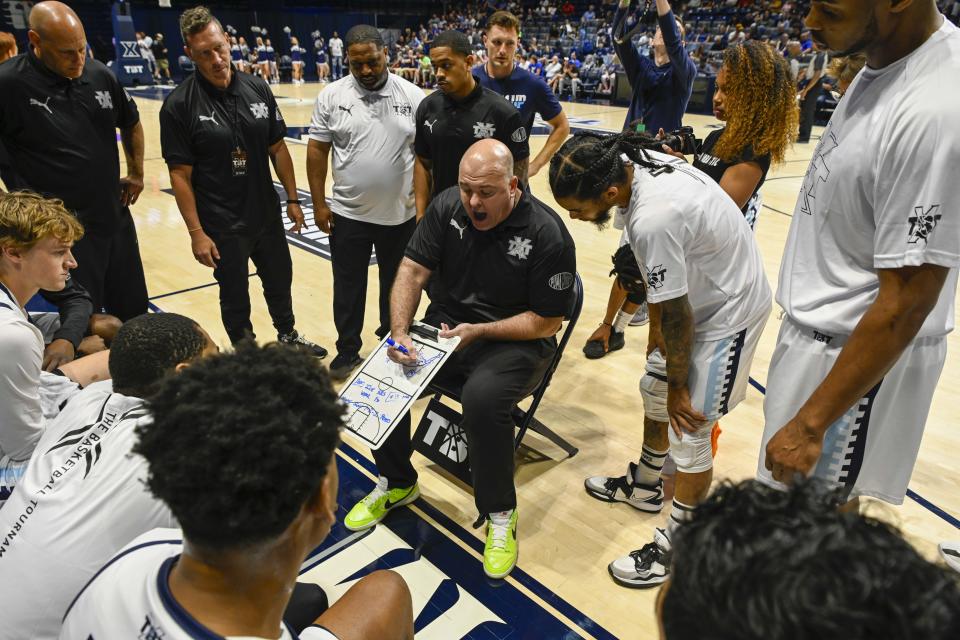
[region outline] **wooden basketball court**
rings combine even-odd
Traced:
[[[509,585],[551,611],[581,637],[657,638],[653,591],[634,591],[616,586],[606,572],[608,562],[650,541],[653,526],[664,526],[669,508],[657,515],[645,515],[622,504],[605,504],[588,497],[582,487],[586,475],[622,475],[628,462],[639,457],[642,433],[642,406],[637,384],[643,371],[646,328],[627,328],[627,347],[598,361],[587,360],[579,349],[602,318],[610,285],[608,274],[620,232],[571,220],[559,209],[577,243],[578,269],[585,285],[584,310],[567,351],[536,416],[581,449],[578,456],[565,460],[560,450],[534,435],[527,438],[529,446],[552,459],[527,455],[518,468],[520,569],[538,584],[511,575]],[[145,190],[134,210],[150,294],[157,308],[195,318],[223,348],[229,345],[219,317],[218,292],[210,270],[193,260],[188,236],[169,188],[167,169],[161,157],[158,116],[163,92],[144,90],[134,92],[146,134]],[[911,488],[915,495],[898,508],[871,505],[872,512],[897,523],[927,557],[936,557],[936,542],[959,537],[955,518],[960,515],[960,477],[956,472],[956,451],[960,450],[960,436],[951,426],[960,405],[960,339],[955,332],[949,337],[950,353],[933,404]],[[795,146],[786,164],[772,169],[762,190],[764,205],[756,229],[770,284],[775,287],[791,214],[814,144]],[[481,540],[482,531],[469,528],[476,517],[472,496],[417,454],[421,487],[427,506],[414,505],[410,510],[445,531],[458,530],[449,540],[475,560],[474,572],[482,576],[480,555],[469,537]],[[332,319],[332,278],[330,261],[294,244],[294,303],[298,329],[333,352],[336,335]],[[717,478],[746,479],[755,473],[762,428],[762,394],[752,386],[746,401],[722,421],[723,434],[715,467]],[[319,84],[274,86],[288,128],[307,127]],[[625,108],[563,103],[573,127],[620,130]],[[759,347],[750,375],[763,387],[780,322],[775,308]],[[250,278],[254,325],[261,341],[275,338],[257,277]],[[375,345],[377,277],[370,273],[363,356]],[[305,143],[287,140],[295,163],[299,189],[308,189],[305,167]],[[553,206],[545,170],[531,180],[532,193]],[[716,121],[703,115],[687,118],[701,138]],[[341,463],[370,478],[370,465],[345,454]],[[451,629],[420,633],[417,637],[461,637]],[[566,603],[598,625],[599,629],[577,620]],[[561,637],[531,628],[522,637]],[[538,152],[546,136],[531,138],[532,153]],[[370,453],[345,436],[362,458]],[[426,401],[420,401],[414,411],[415,424]]]

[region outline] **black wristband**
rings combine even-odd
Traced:
[[[288,199],[287,201],[286,199],[286,204],[302,204],[302,201],[298,199]]]

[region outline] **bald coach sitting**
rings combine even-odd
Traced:
[[[557,213],[525,191],[515,174],[512,154],[502,142],[487,138],[468,148],[459,165],[459,185],[449,188],[433,199],[408,245],[393,286],[391,298],[391,335],[409,354],[391,348],[388,355],[401,365],[417,363],[417,352],[408,332],[425,286],[431,275],[430,304],[422,322],[441,328],[441,337],[460,336],[459,348],[445,364],[435,379],[465,381],[462,392],[463,428],[467,434],[477,509],[488,521],[483,571],[492,578],[504,578],[514,567],[517,556],[517,504],[513,478],[513,437],[512,406],[532,392],[547,368],[558,345],[554,337],[572,301],[574,275],[576,270],[574,243]],[[418,498],[417,474],[411,462],[410,418],[406,415],[387,441],[373,453],[381,478],[374,491],[354,506],[344,521],[347,527],[356,531],[376,525],[390,510]]]

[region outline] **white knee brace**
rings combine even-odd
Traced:
[[[670,451],[678,470],[685,473],[698,473],[712,469],[712,423],[701,428],[695,433],[684,432],[682,437],[677,437],[672,428],[668,428]],[[666,361],[657,349],[648,356],[645,375],[641,378],[640,389],[646,417],[654,421],[668,423],[667,400]]]
[[[678,470],[685,473],[698,473],[706,471],[712,468],[713,459],[712,452],[712,423],[707,426],[702,426],[696,433],[683,432],[682,437],[677,436],[671,427],[668,431],[670,446],[670,452],[676,464]]]
[[[646,366],[646,374],[640,379],[640,391],[644,407],[645,417],[658,422],[668,422],[667,401],[666,361],[657,349],[648,356]]]

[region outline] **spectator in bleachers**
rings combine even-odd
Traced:
[[[559,82],[562,76],[563,67],[557,55],[554,55],[549,62],[544,68],[544,72],[546,81],[553,92],[557,94],[558,90]]]
[[[284,619],[302,562],[326,537],[336,520],[338,481],[335,450],[339,443],[343,409],[323,368],[308,356],[273,345],[262,348],[245,342],[235,353],[204,358],[166,381],[148,404],[154,420],[138,426],[135,452],[147,459],[149,491],[168,506],[183,531],[157,530],[140,537],[103,567],[66,611],[60,637],[66,640],[94,638],[199,638],[242,637],[329,640],[341,639],[413,640],[413,615],[410,591],[397,573],[378,571],[357,581],[338,601],[320,616],[300,622],[301,630]]]
[[[653,39],[654,60],[639,55],[623,28],[625,14],[632,0],[621,0],[614,21],[614,45],[633,90],[631,102],[624,124],[624,128],[639,123],[647,130],[655,133],[660,128],[669,132],[679,128],[690,96],[697,69],[685,51],[682,36],[682,24],[673,14],[668,0],[656,0],[658,19],[658,27]]]
[[[656,607],[661,638],[672,640],[769,640],[773,638],[804,640],[843,638],[847,640],[946,640],[960,637],[960,581],[945,568],[925,560],[893,526],[870,517],[837,511],[841,497],[815,482],[807,482],[787,492],[778,492],[753,480],[722,485],[693,512],[692,518],[677,531],[670,579],[659,591]]]
[[[788,62],[791,76],[795,85],[798,82],[800,70],[800,66],[799,57],[801,53],[801,47],[799,41],[790,41],[788,44],[785,56]]]
[[[535,55],[530,56],[528,71],[529,69],[530,73],[541,78],[545,80],[545,76],[544,67],[543,61]]]
[[[575,52],[571,52],[571,58],[565,59],[559,85],[558,95],[563,95],[567,89],[568,85],[571,93],[571,100],[575,101],[577,96],[577,92],[582,83],[580,79],[580,63],[575,57]]]
[[[419,65],[419,86],[426,88],[430,88],[434,86],[435,76],[431,60],[427,54],[421,49],[417,51],[416,57]]]
[[[597,91],[598,93],[606,95],[612,95],[614,90],[614,85],[616,78],[616,72],[613,64],[603,64],[600,80],[600,84]]]

